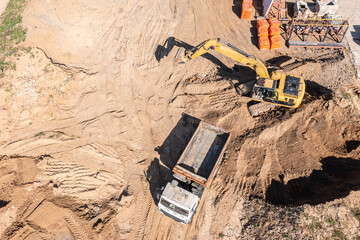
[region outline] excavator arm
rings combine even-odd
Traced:
[[[175,59],[176,62],[186,62],[196,58],[206,53],[210,50],[213,49],[218,52],[242,64],[251,68],[256,71],[259,76],[263,78],[270,78],[268,71],[265,65],[261,61],[250,55],[240,50],[234,46],[218,38],[219,39],[210,39],[203,42],[197,46],[190,50],[180,49]]]

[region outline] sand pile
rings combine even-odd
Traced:
[[[1,159],[0,198],[0,236],[5,239],[67,238],[82,239],[161,239],[218,238],[220,232],[230,237],[230,228],[243,227],[246,222],[241,212],[246,212],[248,195],[266,198],[275,203],[318,204],[344,197],[350,201],[359,185],[353,177],[358,168],[359,148],[358,110],[350,106],[360,104],[351,90],[341,90],[335,94],[336,87],[353,82],[348,53],[331,50],[321,51],[282,48],[274,52],[260,52],[252,42],[252,23],[241,21],[232,9],[234,1],[144,1],[80,0],[48,1],[30,0],[23,14],[23,21],[28,30],[26,44],[32,50],[16,59],[17,71],[9,71],[0,81],[0,153]],[[226,153],[224,163],[191,225],[183,226],[160,214],[154,197],[158,188],[165,184],[171,175],[171,167],[176,161],[187,136],[179,122],[183,111],[230,131],[234,137]],[[277,110],[258,118],[251,118],[247,109],[249,99],[238,96],[228,81],[245,82],[255,77],[254,72],[217,53],[212,53],[181,66],[174,66],[173,61],[179,41],[194,46],[209,37],[219,37],[279,68],[283,67],[276,58],[287,56],[297,61],[303,60],[305,65],[290,71],[302,75],[310,87],[304,104],[297,110]],[[322,193],[326,198],[316,195],[307,188],[314,178],[331,182],[339,190],[335,193],[326,188]],[[349,179],[332,169],[343,167]],[[252,235],[253,231],[239,233]],[[332,92],[335,100],[328,99]]]

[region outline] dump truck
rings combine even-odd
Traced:
[[[195,131],[172,171],[173,171],[173,180],[167,183],[159,199],[158,208],[161,213],[181,223],[186,224],[190,223],[195,213],[205,189],[210,186],[211,182],[215,175],[221,162],[226,148],[230,140],[230,133],[220,128],[200,120],[198,127]]]

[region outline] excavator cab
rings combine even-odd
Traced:
[[[258,79],[255,84],[252,91],[251,96],[252,99],[266,102],[275,103],[278,101],[278,97],[279,95],[277,91],[276,92],[276,88],[278,85],[279,80],[268,79],[262,78],[258,78]]]
[[[278,105],[286,107],[295,108],[299,106],[304,96],[304,92],[305,84],[301,78],[296,76],[288,75],[281,73],[275,74],[275,79],[258,78],[255,84],[251,94],[251,98],[257,101],[272,103]],[[277,80],[276,76],[280,77]]]

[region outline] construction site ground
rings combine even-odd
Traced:
[[[234,1],[199,0],[105,1],[89,0],[29,0],[23,14],[23,24],[27,29],[25,45],[31,49],[14,58],[17,70],[7,70],[0,82],[0,239],[327,239],[360,239],[360,89],[348,49],[320,49],[288,48],[284,45],[278,50],[258,51],[256,36],[256,21],[240,21]],[[171,177],[171,170],[194,131],[182,122],[184,112],[232,132],[232,137],[219,170],[190,224],[183,225],[161,214],[157,209],[156,195]],[[286,72],[304,77],[307,89],[305,99],[298,109],[279,108],[253,119],[248,112],[249,98],[237,95],[229,80],[236,85],[254,79],[255,72],[215,52],[211,52],[188,63],[176,66],[172,63],[178,47],[173,44],[180,41],[193,46],[209,38],[218,37],[259,58],[271,69],[281,69]]]
[[[349,29],[346,35],[346,44],[351,53],[358,80],[360,81],[360,15],[359,17],[360,6],[356,1],[346,0],[342,0],[340,1],[339,2],[340,12],[344,18],[348,19],[351,24]]]

